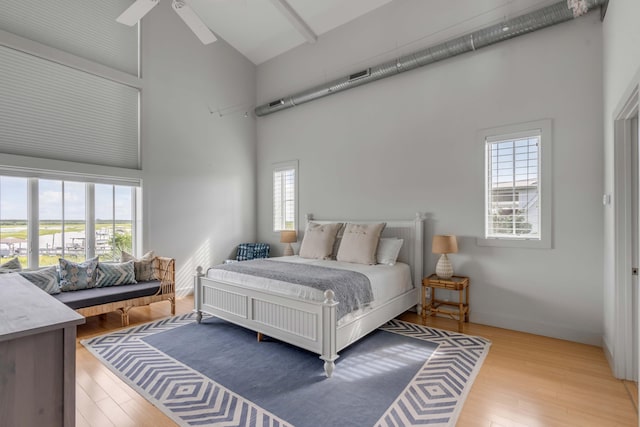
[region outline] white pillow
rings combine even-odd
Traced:
[[[378,264],[395,265],[396,261],[404,240],[396,238],[381,238],[379,242],[376,257]]]

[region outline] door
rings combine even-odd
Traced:
[[[639,274],[638,270],[640,267],[640,171],[640,148],[638,144],[638,115],[630,119],[631,157],[632,161],[631,170],[631,194],[632,198],[631,205],[631,250],[633,271],[632,272],[632,287],[631,291],[632,299],[632,314],[631,319],[632,323],[631,328],[633,341],[632,346],[632,377],[633,381],[638,382],[638,374],[640,362],[639,356],[640,352],[640,333],[638,309],[640,306]]]

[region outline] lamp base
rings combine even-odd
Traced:
[[[293,248],[291,244],[289,243],[288,242],[285,246],[283,253],[283,256],[293,256],[294,254]]]
[[[436,271],[435,269],[436,274],[439,278],[446,279],[450,279],[453,275],[453,269],[451,264],[446,254],[442,254],[436,266]]]

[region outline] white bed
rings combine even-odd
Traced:
[[[319,354],[324,363],[325,374],[331,377],[339,351],[346,347],[413,306],[420,305],[420,293],[423,268],[423,217],[417,213],[415,220],[405,221],[317,221],[307,214],[307,221],[323,224],[338,222],[351,222],[364,223],[387,222],[382,237],[397,237],[405,240],[395,266],[379,265],[372,266],[324,260],[309,260],[295,256],[270,259],[285,262],[302,263],[356,271],[366,275],[370,280],[374,297],[372,303],[364,308],[348,314],[338,321],[335,308],[340,301],[334,301],[334,293],[330,290],[323,292],[313,288],[216,269],[209,269],[205,275],[199,266],[195,279],[195,309],[199,323],[204,312]]]

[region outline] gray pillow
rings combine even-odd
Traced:
[[[321,224],[313,222],[309,222],[302,241],[299,253],[299,256],[303,258],[320,259],[331,259],[334,242],[337,234],[342,225],[341,223]]]
[[[337,261],[365,264],[371,265],[376,264],[376,253],[380,237],[386,223],[366,224],[357,224],[347,223],[340,245],[337,256]]]
[[[22,270],[22,267],[20,262],[18,258],[16,257],[0,265],[0,274],[18,272]]]
[[[57,267],[55,266],[46,267],[42,269],[31,271],[25,271],[17,273],[46,292],[50,294],[57,294],[61,292],[58,282],[58,278]]]

